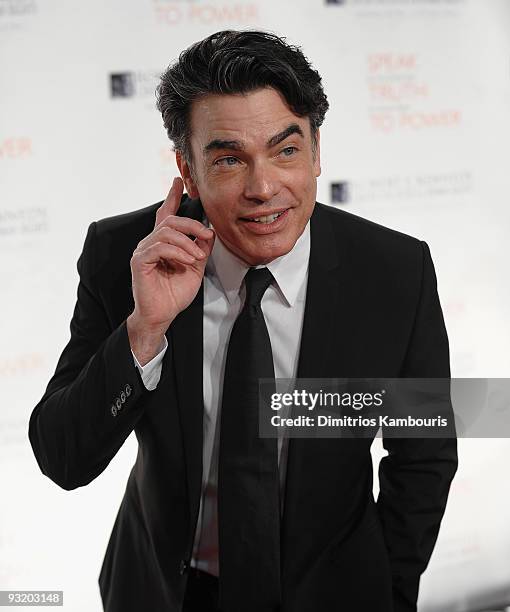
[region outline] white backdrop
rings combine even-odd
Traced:
[[[510,2],[506,0],[347,0],[329,3],[322,0],[241,1],[173,0],[88,0],[0,0],[0,259],[1,289],[0,392],[0,589],[64,589],[65,608],[77,612],[101,610],[97,579],[106,545],[137,448],[132,435],[105,472],[86,488],[66,493],[40,474],[27,438],[29,413],[41,396],[67,338],[77,287],[76,264],[89,222],[150,204],[164,198],[178,169],[154,102],[158,74],[189,44],[219,29],[247,27],[272,30],[300,46],[321,74],[331,106],[322,130],[322,175],[319,180],[318,199],[426,240],[431,248],[451,344],[452,374],[459,377],[506,377],[510,369],[510,292],[508,280],[510,115]],[[422,582],[419,611],[465,611],[510,601],[510,483],[507,473],[509,440],[460,440],[460,465],[436,550]],[[382,455],[380,445],[374,446],[374,462]]]

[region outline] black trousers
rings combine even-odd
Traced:
[[[217,577],[192,567],[187,571],[189,571],[187,586],[184,599],[183,612],[222,612],[218,606],[219,581]]]

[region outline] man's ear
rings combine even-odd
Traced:
[[[180,172],[186,191],[190,198],[194,199],[199,198],[199,192],[192,175],[191,169],[187,161],[185,160],[180,151],[176,150],[175,154],[176,162]]]
[[[314,165],[315,175],[316,177],[320,176],[321,172],[320,153],[320,131],[318,128],[316,135],[316,143],[315,152]]]

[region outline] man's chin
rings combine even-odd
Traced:
[[[293,244],[289,244],[287,245],[278,247],[268,248],[258,251],[254,251],[247,253],[243,253],[242,260],[252,267],[262,265],[266,265],[290,252],[292,250]]]
[[[236,240],[225,240],[217,230],[217,236],[228,250],[239,259],[251,267],[268,264],[276,259],[285,255],[291,251],[297,239],[288,237],[284,241],[281,237],[276,237],[276,234],[256,237],[243,235],[236,236]]]

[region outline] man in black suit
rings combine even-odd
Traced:
[[[252,398],[245,388],[269,369],[276,378],[450,377],[448,345],[429,249],[424,242],[316,202],[316,180],[320,173],[320,128],[328,105],[319,76],[299,50],[270,33],[225,31],[213,35],[187,49],[162,77],[157,100],[169,136],[174,143],[180,175],[163,203],[91,224],[78,265],[80,279],[70,338],[45,393],[30,418],[29,437],[42,472],[66,490],[86,485],[101,473],[134,429],[140,446],[114,526],[98,581],[107,612],[141,611],[312,612],[339,610],[362,612],[410,612],[416,609],[419,581],[432,553],[457,463],[456,439],[383,439],[389,455],[380,462],[380,493],[376,504],[372,495],[371,439],[282,439],[262,442],[253,428]]]

